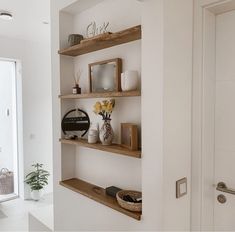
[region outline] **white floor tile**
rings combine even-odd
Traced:
[[[0,204],[0,231],[28,231],[28,212],[32,210],[35,210],[41,207],[47,206],[52,204],[52,194],[43,197],[43,199],[37,202],[30,200],[25,200],[27,201],[20,199],[20,198],[5,202],[1,203]]]

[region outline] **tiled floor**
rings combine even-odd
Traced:
[[[29,200],[24,201],[24,200],[18,198],[13,200],[1,203],[0,204],[0,231],[27,231],[28,229],[28,212],[32,210],[34,210],[41,207],[47,206],[52,204],[52,196],[51,194],[43,197],[43,199],[37,202]]]

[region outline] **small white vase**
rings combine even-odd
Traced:
[[[31,198],[36,201],[39,201],[41,198],[43,194],[42,188],[41,190],[35,190],[31,191]]]
[[[121,85],[122,91],[129,91],[136,90],[138,86],[138,72],[136,71],[127,71],[121,74]]]

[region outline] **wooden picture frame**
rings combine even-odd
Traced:
[[[90,93],[96,93],[113,92],[117,92],[121,91],[121,81],[122,63],[122,59],[118,58],[114,58],[116,59],[111,59],[93,63],[89,64],[89,87]],[[101,71],[99,75],[97,70],[102,70],[103,70],[104,73],[105,67],[107,71],[107,67],[108,68],[112,70],[108,70],[107,75],[102,75]],[[103,82],[108,81],[108,87],[103,86],[101,85],[103,84],[98,81]],[[113,78],[108,76],[112,75],[113,73]],[[110,82],[109,79],[109,77],[110,78]],[[98,83],[99,83],[100,84],[95,84]],[[105,77],[105,81],[104,80]]]
[[[121,123],[121,146],[122,146],[131,150],[134,151],[138,150],[138,128],[136,124],[128,123]]]

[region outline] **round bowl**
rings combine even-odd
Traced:
[[[130,202],[123,200],[123,196],[128,195],[135,198],[140,198],[142,197],[142,193],[137,191],[127,190],[122,190],[118,192],[117,192],[116,196],[118,203],[121,207],[130,211],[139,212],[143,211],[142,210],[142,203],[138,203]]]

